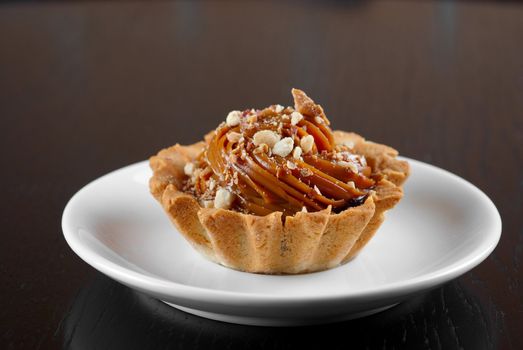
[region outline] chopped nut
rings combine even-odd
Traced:
[[[240,111],[234,110],[236,111],[231,111],[227,116],[226,120],[226,124],[230,127],[233,127],[239,125],[240,123],[241,118],[242,114]]]
[[[257,115],[251,115],[249,116],[248,116],[247,120],[249,123],[253,123],[257,121]]]
[[[351,188],[355,189],[356,187],[355,188],[355,183],[353,181],[349,181],[348,183],[347,181],[347,185]]]
[[[317,116],[313,119],[317,122],[315,123],[322,124],[324,123],[324,121],[321,117]]]
[[[293,162],[289,161],[287,161],[287,164],[286,162],[288,168],[292,170],[296,169],[297,167]]]
[[[317,194],[322,195],[322,194],[319,189],[315,184],[314,186],[314,190]]]
[[[286,137],[274,144],[272,151],[273,153],[282,157],[285,157],[291,153],[293,149],[294,145],[294,140],[290,137]]]
[[[292,112],[291,115],[291,123],[292,125],[296,125],[303,119],[303,115],[301,113],[297,112]]]
[[[308,135],[304,137],[303,137],[300,142],[300,145],[303,151],[303,152],[307,153],[311,151],[314,143],[314,138],[312,135]]]
[[[278,105],[275,106],[275,110],[277,113],[281,113],[284,109],[284,107],[283,106],[278,104]]]
[[[226,189],[224,188],[219,188],[216,193],[216,196],[214,202],[214,207],[218,208],[229,209],[232,204],[235,198],[234,194],[233,194]]]
[[[281,138],[281,136],[273,131],[269,130],[263,130],[256,132],[253,137],[253,143],[257,146],[258,146],[263,143],[267,144],[268,146],[272,148]]]
[[[283,123],[279,123],[277,130],[278,134],[282,134],[283,130]]]
[[[312,171],[310,169],[306,168],[302,168],[301,170],[300,168],[300,172],[301,176],[306,177],[313,175]]]
[[[354,173],[358,173],[358,169],[357,165],[351,162],[343,161],[338,161],[338,164],[342,166],[347,167]]]
[[[257,154],[262,153],[268,153],[269,149],[268,145],[264,143],[263,143],[258,146],[258,147],[254,149],[253,153]]]
[[[229,142],[239,142],[242,137],[242,135],[241,134],[237,132],[232,131],[228,133],[227,134],[227,138]]]
[[[192,175],[190,180],[192,184],[195,184],[196,182],[199,178],[202,171],[200,168],[197,168],[193,170]]]
[[[185,175],[190,176],[192,175],[195,167],[193,163],[189,162],[187,163],[186,163],[184,167],[184,171]]]
[[[308,211],[306,207],[304,205],[301,210],[301,212],[303,212],[307,213]]]
[[[293,151],[293,158],[297,159],[301,159],[300,158],[302,154],[302,150],[300,146],[296,146]]]
[[[238,180],[239,182],[238,178],[238,174],[236,171],[233,175],[233,180],[234,184],[238,185]]]
[[[212,178],[210,178],[208,182],[208,187],[210,191],[211,189],[211,191],[215,188],[216,184],[216,181]]]

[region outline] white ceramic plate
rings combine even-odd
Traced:
[[[86,262],[103,273],[128,286],[139,290],[187,312],[213,319],[242,324],[279,326],[324,323],[359,317],[380,311],[412,296],[448,281],[470,270],[486,258],[496,246],[501,234],[501,219],[493,203],[485,194],[468,182],[446,171],[415,160],[409,160],[413,171],[404,188],[406,194],[399,205],[387,213],[387,219],[378,232],[357,258],[347,264],[327,271],[293,276],[276,276],[249,274],[232,270],[208,261],[195,252],[172,225],[160,206],[149,193],[147,184],[151,173],[146,162],[138,163],[113,172],[90,183],[73,196],[63,212],[62,226],[67,243]]]

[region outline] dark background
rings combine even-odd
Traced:
[[[0,349],[52,349],[241,348],[303,348],[306,344],[322,348],[523,349],[523,305],[522,271],[523,239],[523,5],[516,2],[379,2],[375,1],[173,2],[9,2],[0,4],[0,154],[3,160],[0,175]],[[391,310],[364,319],[320,327],[279,329],[238,326],[206,320],[180,312],[104,277],[74,255],[61,235],[60,216],[67,201],[82,185],[114,169],[146,158],[161,148],[177,142],[192,143],[226,117],[228,110],[291,103],[290,87],[299,87],[322,104],[336,128],[356,131],[370,139],[395,146],[404,155],[443,167],[471,181],[490,196],[500,211],[503,222],[502,238],[495,252],[477,268],[445,286],[411,300]]]

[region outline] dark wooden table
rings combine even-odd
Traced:
[[[284,349],[312,345],[319,348],[506,349],[523,349],[523,308],[523,78],[523,6],[513,2],[376,2],[372,1],[184,2],[11,2],[0,4],[0,150],[2,158],[0,216],[0,349],[117,349],[178,348]],[[474,183],[493,199],[501,213],[504,227],[500,245],[484,263],[457,280],[378,315],[354,321],[317,327],[285,329],[247,327],[215,322],[185,314],[108,279],[80,260],[67,246],[60,228],[61,213],[68,199],[84,184],[107,172],[144,159],[166,145],[193,142],[219,122],[230,109],[290,102],[289,88],[298,86],[322,103],[334,125],[396,147],[402,154],[446,168]]]

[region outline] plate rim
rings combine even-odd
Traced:
[[[134,163],[115,170],[101,176],[85,185],[70,198],[63,211],[61,223],[64,237],[71,249],[85,262],[100,272],[127,285],[144,290],[185,300],[210,300],[214,303],[251,306],[284,303],[288,305],[307,303],[316,303],[355,300],[368,300],[394,296],[406,295],[431,288],[451,280],[469,271],[478,265],[488,257],[496,247],[501,237],[502,227],[501,217],[494,203],[486,194],[473,184],[459,176],[439,167],[407,157],[398,157],[418,166],[427,167],[436,172],[459,182],[470,190],[479,194],[493,220],[488,221],[491,227],[485,231],[489,232],[478,247],[452,264],[432,272],[404,280],[384,284],[375,289],[362,289],[355,291],[343,290],[326,294],[308,295],[271,295],[260,293],[250,293],[222,290],[216,290],[203,287],[187,285],[159,277],[142,274],[111,261],[101,256],[82,244],[72,222],[71,213],[73,206],[81,195],[99,182],[117,173],[127,171],[134,167],[139,168],[147,165],[147,160]]]

